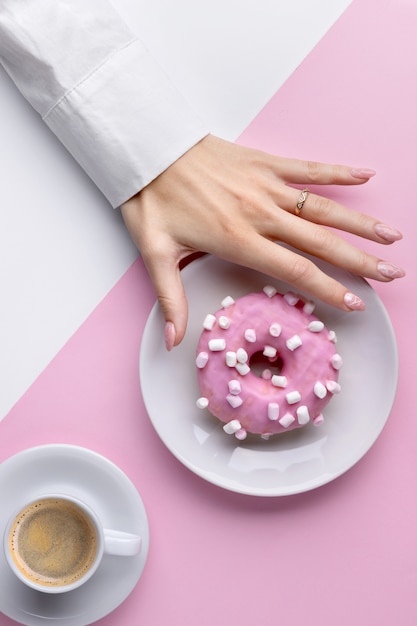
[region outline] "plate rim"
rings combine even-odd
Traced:
[[[204,468],[199,466],[169,442],[153,419],[149,406],[147,395],[142,386],[142,371],[145,367],[145,353],[150,329],[156,316],[162,318],[158,300],[156,300],[149,314],[144,327],[139,356],[139,377],[144,405],[152,425],[161,441],[174,457],[197,476],[210,483],[231,492],[258,497],[279,497],[299,494],[307,492],[325,485],[338,478],[351,469],[366,455],[381,435],[389,419],[396,396],[399,372],[399,360],[398,347],[394,328],[385,306],[379,296],[368,281],[319,259],[313,259],[316,264],[332,275],[338,274],[360,282],[373,296],[383,317],[383,321],[388,330],[391,341],[392,357],[391,361],[394,380],[392,387],[392,393],[388,403],[385,418],[379,422],[379,427],[374,430],[373,436],[355,457],[337,472],[329,473],[324,473],[309,481],[305,480],[296,486],[284,486],[265,488],[260,487],[254,488],[229,479],[221,480]],[[219,259],[210,255],[205,255],[183,269],[182,274],[185,284],[187,279],[187,273],[195,271],[198,266],[212,260],[245,270],[233,263]],[[258,274],[267,278],[263,273],[255,270],[248,270]],[[277,279],[271,278],[268,280],[277,282]]]

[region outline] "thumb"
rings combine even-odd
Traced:
[[[157,262],[154,258],[146,265],[154,286],[160,307],[165,320],[165,327],[164,332],[165,342],[168,352],[182,341],[186,330],[188,318],[188,306],[184,288],[182,283],[180,269],[173,259],[169,258],[159,258]]]

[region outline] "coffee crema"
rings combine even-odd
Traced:
[[[94,563],[97,554],[98,542],[96,528],[89,516],[77,504],[63,498],[45,498],[32,503],[23,509],[15,518],[11,526],[8,543],[10,553],[19,571],[29,580],[47,587],[64,586],[73,583],[83,577]]]

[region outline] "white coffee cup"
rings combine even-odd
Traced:
[[[73,590],[86,583],[96,571],[104,555],[129,557],[137,555],[141,548],[141,536],[118,530],[104,528],[98,516],[89,505],[72,496],[60,494],[45,494],[34,499],[19,508],[10,519],[4,534],[4,548],[7,561],[14,574],[24,583],[35,590],[47,593],[61,593]]]

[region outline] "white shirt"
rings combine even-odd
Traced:
[[[115,208],[139,191],[209,132],[206,126],[110,3],[105,0],[0,0],[0,61],[19,89],[108,199]]]

